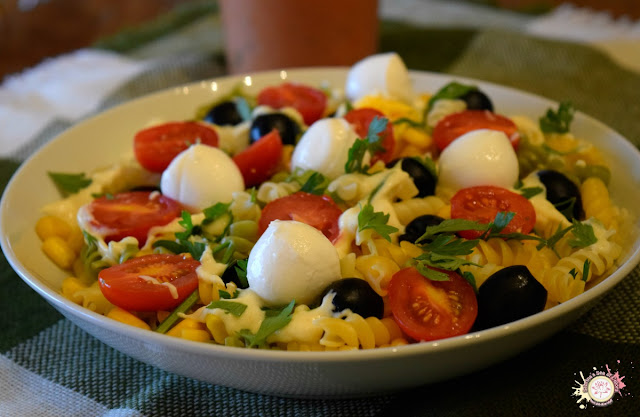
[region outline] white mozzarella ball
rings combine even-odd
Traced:
[[[352,66],[348,74],[345,88],[347,98],[354,102],[367,95],[375,94],[379,94],[404,101],[411,102],[413,98],[413,93],[408,71],[403,61],[397,53],[391,52],[369,56],[358,62]]]
[[[513,187],[518,180],[519,168],[517,157],[514,148],[505,133],[498,131],[486,129],[481,129],[469,132],[457,138],[442,151],[439,160],[438,192],[444,194],[451,194],[462,188],[481,185],[492,185],[507,188]]]
[[[247,277],[250,289],[271,305],[284,305],[294,300],[299,304],[309,304],[331,283],[341,278],[340,263],[337,251],[330,241],[319,231],[313,227],[301,222],[274,220],[256,243],[249,256],[247,268]]]
[[[351,125],[344,118],[325,118],[317,121],[303,134],[292,155],[291,164],[292,171],[298,168],[305,170],[313,170],[321,173],[330,179],[334,179],[345,173],[344,167],[348,159],[348,151],[359,137]]]
[[[176,156],[162,174],[161,181],[161,190],[163,194],[189,207],[200,210],[211,206],[219,202],[231,202],[233,192],[244,191],[244,183],[242,175],[235,163],[226,153],[217,148],[205,145],[197,144],[190,147]]]

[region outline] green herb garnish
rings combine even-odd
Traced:
[[[540,130],[545,133],[565,133],[569,132],[571,123],[575,112],[573,105],[570,101],[564,101],[560,103],[557,111],[553,111],[552,109],[548,109],[545,115],[539,119]]]
[[[382,237],[388,241],[391,241],[390,234],[399,231],[396,227],[391,226],[387,224],[390,216],[391,215],[380,212],[374,212],[373,206],[368,203],[362,207],[360,212],[358,215],[358,230],[361,231],[367,229],[371,229],[377,232]]]
[[[291,317],[295,304],[295,300],[292,300],[289,304],[280,311],[276,311],[266,315],[257,332],[254,334],[247,329],[241,330],[238,334],[245,339],[246,345],[247,348],[264,346],[268,337],[276,331],[286,326],[291,321]]]
[[[212,301],[207,307],[207,309],[213,309],[218,308],[223,310],[227,313],[231,314],[236,317],[240,317],[243,314],[248,305],[237,302],[224,300],[218,300],[216,301]]]
[[[573,248],[581,248],[589,246],[597,242],[598,239],[596,237],[592,226],[588,224],[580,222],[574,219],[573,224],[571,231],[575,238],[568,241],[569,246]]]
[[[247,289],[249,285],[247,277],[247,271],[248,259],[241,259],[237,261],[234,267],[242,287]]]
[[[477,90],[477,87],[463,84],[454,81],[446,85],[435,93],[429,100],[427,108],[430,110],[433,106],[436,101],[442,99],[456,99],[472,91]]]
[[[174,309],[171,313],[156,329],[155,331],[159,333],[166,333],[176,322],[179,318],[179,313],[184,313],[190,309],[199,299],[199,293],[196,288],[176,309]]]
[[[87,187],[92,183],[92,179],[86,177],[85,173],[73,174],[48,172],[49,177],[53,180],[58,190],[64,195],[74,194]]]
[[[348,173],[358,172],[362,173],[366,173],[370,166],[364,164],[364,158],[367,152],[372,155],[377,152],[385,150],[381,143],[382,143],[383,137],[379,135],[385,130],[388,123],[388,119],[375,116],[369,126],[367,136],[364,138],[356,140],[348,152],[348,159],[345,165],[345,172]]]
[[[521,188],[518,190],[522,196],[528,199],[529,199],[543,192],[545,190],[541,187],[524,187],[526,188]]]

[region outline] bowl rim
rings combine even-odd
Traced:
[[[406,357],[436,354],[444,350],[455,350],[475,341],[493,341],[544,324],[586,305],[606,294],[632,271],[640,262],[640,247],[628,253],[626,261],[608,277],[587,291],[565,302],[536,314],[504,325],[437,341],[413,343],[406,345],[365,350],[326,352],[306,352],[235,348],[176,338],[136,328],[107,318],[72,302],[37,278],[30,275],[27,268],[21,263],[13,249],[6,228],[5,208],[15,184],[29,167],[30,161],[57,143],[62,138],[70,134],[78,127],[102,118],[108,118],[114,112],[124,107],[186,89],[202,87],[203,83],[239,81],[246,76],[275,81],[286,72],[286,77],[292,78],[329,73],[334,76],[346,76],[349,67],[316,67],[268,71],[247,74],[231,75],[196,81],[151,92],[107,109],[78,122],[43,145],[20,165],[7,184],[0,202],[0,244],[8,262],[16,273],[34,290],[58,310],[85,321],[88,325],[100,327],[104,329],[147,344],[158,344],[179,351],[201,355],[215,355],[222,358],[274,362],[300,362],[333,363],[347,361],[351,362],[390,359],[400,356]],[[534,99],[554,106],[557,102],[530,92],[473,78],[436,72],[410,70],[412,81],[421,77],[434,77],[444,82],[456,80],[476,83],[522,96],[528,100]],[[633,154],[640,162],[640,151],[629,141],[612,128],[584,113],[576,110],[576,117],[584,118],[586,122],[599,125],[603,129],[615,134],[618,145],[625,147],[625,151]]]

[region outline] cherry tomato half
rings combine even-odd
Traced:
[[[165,254],[152,254],[131,259],[121,264],[110,267],[100,271],[98,277],[102,293],[113,304],[126,310],[139,311],[171,310],[177,306],[198,287],[198,280],[196,269],[201,263],[188,256]]]
[[[134,138],[134,154],[139,163],[146,169],[150,171],[159,173],[165,170],[171,161],[180,153],[193,144],[198,143],[214,147],[218,147],[218,136],[215,130],[200,123],[194,122],[170,122],[142,130],[137,133]]]
[[[268,179],[275,173],[281,159],[283,150],[283,144],[279,132],[275,129],[270,132],[233,157],[233,160],[236,164],[241,172],[246,187],[251,187],[260,184]]]
[[[469,332],[477,316],[477,301],[473,287],[457,273],[450,271],[438,270],[446,273],[449,277],[449,281],[433,281],[421,275],[416,268],[410,267],[401,270],[393,275],[388,287],[390,307],[394,318],[398,325],[407,335],[416,340],[428,341],[441,339],[461,335]]]
[[[440,152],[444,149],[453,141],[460,136],[471,131],[481,129],[489,129],[501,131],[506,134],[514,148],[517,149],[520,138],[518,129],[514,122],[508,118],[494,113],[487,110],[467,110],[460,112],[451,114],[443,118],[435,127],[432,134],[433,139]]]
[[[260,91],[257,97],[257,103],[260,105],[266,105],[278,109],[285,107],[293,107],[301,114],[305,123],[310,125],[323,116],[327,103],[327,97],[321,90],[305,85],[293,83],[285,83],[278,86],[267,87]]]
[[[513,212],[514,216],[501,233],[513,233],[517,232],[525,234],[529,233],[535,225],[536,219],[535,209],[529,200],[521,195],[497,186],[476,186],[459,190],[451,199],[451,218],[458,219],[474,220],[483,223],[491,223],[499,212]],[[462,237],[469,239],[474,239],[480,236],[483,232],[472,230],[457,232]]]
[[[385,117],[383,113],[376,109],[370,108],[358,108],[350,111],[345,115],[345,119],[351,124],[353,125],[356,132],[360,138],[364,138],[368,135],[369,126],[374,117],[384,118]],[[392,124],[388,122],[385,130],[378,135],[382,137],[383,151],[372,156],[371,164],[375,163],[378,160],[382,160],[385,164],[389,162],[393,159],[393,154],[395,146],[395,141]]]
[[[148,232],[151,227],[165,225],[180,215],[183,208],[177,201],[165,196],[147,191],[134,191],[117,194],[113,196],[103,196],[94,200],[87,206],[87,210],[91,217],[90,224],[97,229],[102,229],[106,242],[113,241],[118,241],[128,236],[136,237],[141,247],[146,241]]]
[[[273,220],[294,220],[302,222],[312,226],[319,230],[332,242],[338,237],[339,233],[338,219],[342,213],[340,209],[330,197],[314,195],[304,192],[298,192],[275,200],[267,204],[262,211],[261,217],[259,221],[259,234],[262,234]]]

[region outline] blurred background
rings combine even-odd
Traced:
[[[0,81],[7,75],[35,65],[46,58],[83,47],[94,45],[99,40],[125,30],[160,19],[168,12],[182,13],[185,19],[189,19],[189,15],[216,6],[216,0],[0,0]],[[531,14],[543,13],[560,4],[567,3],[589,7],[595,10],[606,10],[614,17],[628,16],[633,19],[640,19],[640,1],[636,0],[466,0],[469,2]],[[448,3],[466,3],[464,0],[441,0]]]

